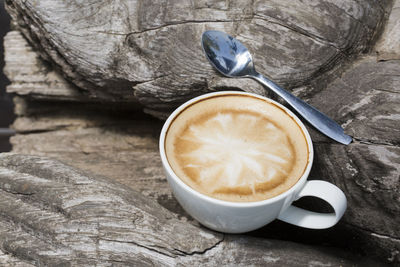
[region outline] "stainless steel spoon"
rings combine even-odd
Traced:
[[[255,79],[273,91],[285,100],[289,104],[305,119],[318,130],[327,136],[343,144],[348,144],[352,142],[352,137],[345,134],[341,126],[331,119],[316,109],[280,87],[270,80],[258,73],[255,69],[251,54],[244,45],[234,38],[223,32],[217,31],[205,31],[202,36],[202,47],[210,63],[220,72],[224,75],[230,77],[246,77]]]

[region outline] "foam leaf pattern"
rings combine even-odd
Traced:
[[[294,154],[292,146],[286,134],[276,125],[264,117],[249,113],[239,113],[224,111],[199,123],[193,124],[185,130],[180,137],[183,148],[187,147],[186,151],[179,156],[184,163],[184,169],[187,175],[193,179],[196,183],[216,193],[223,188],[232,188],[239,187],[251,189],[248,194],[254,193],[258,190],[257,185],[264,184],[278,177],[284,177],[290,172]],[[245,125],[239,128],[238,125]]]

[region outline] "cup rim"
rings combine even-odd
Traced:
[[[191,99],[181,105],[172,112],[165,122],[160,133],[159,143],[159,147],[162,164],[170,176],[179,186],[205,201],[224,206],[237,207],[254,207],[261,206],[275,202],[285,198],[289,195],[296,191],[298,187],[303,186],[309,175],[313,162],[314,152],[311,138],[307,129],[300,119],[290,110],[281,104],[267,97],[248,92],[238,91],[221,91],[217,92],[207,93]],[[266,101],[275,105],[280,108],[298,124],[302,131],[306,139],[308,150],[308,163],[302,175],[294,185],[284,192],[274,197],[263,200],[247,202],[235,202],[218,199],[201,193],[195,190],[181,180],[175,173],[170,165],[165,152],[165,139],[168,130],[175,117],[176,117],[187,107],[207,98],[224,95],[233,95],[244,95],[254,97]]]

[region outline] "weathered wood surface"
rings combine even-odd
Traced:
[[[396,0],[393,5],[393,7],[382,37],[377,44],[375,50],[377,53],[380,60],[400,59],[400,52],[399,54],[400,48],[400,1]]]
[[[92,110],[71,104],[40,105],[36,110],[34,104],[25,101],[17,102],[17,109],[27,104],[31,115],[19,117],[14,124],[15,129],[20,133],[11,139],[14,152],[51,156],[77,167],[110,177],[135,189],[177,214],[186,216],[171,194],[161,167],[158,151],[158,135],[163,123],[149,118],[120,117],[120,113],[108,114],[110,111]],[[346,237],[336,241],[335,245],[346,246],[350,245],[359,250],[384,259],[397,260],[399,245],[399,180],[400,152],[397,144],[399,123],[394,115],[387,118],[376,117],[376,128],[367,123],[360,123],[355,119],[355,141],[349,147],[327,142],[317,133],[313,132],[313,139],[318,141],[314,145],[316,152],[316,159],[310,178],[327,180],[336,184],[345,191],[349,201],[348,210],[337,230],[345,229]],[[358,109],[361,115],[371,113],[371,118],[382,115],[386,109],[390,108],[393,115],[398,107],[398,94],[384,91],[376,91],[374,98],[379,99],[378,106],[365,104],[348,116],[353,116]],[[368,75],[379,84],[390,84],[396,82],[396,75],[390,75],[390,71],[400,67],[400,62],[389,61],[381,62],[367,58],[360,66],[365,66],[376,75]],[[325,236],[328,244],[338,233],[330,230],[311,233],[291,226],[289,231],[297,232],[305,238],[316,239],[319,234]],[[359,97],[360,92],[343,85],[341,78],[328,88],[327,93],[337,87],[349,89],[349,95],[344,103],[353,104],[350,100]],[[360,67],[345,74],[342,78],[353,77],[358,80],[356,72],[364,69]],[[388,129],[394,135],[374,133],[372,129]],[[320,108],[329,114],[330,112],[322,102]],[[359,89],[370,88],[371,92],[377,90],[360,84]],[[330,100],[330,96],[323,97],[322,93],[315,97]],[[75,110],[75,116],[65,110]],[[382,101],[387,101],[386,105],[381,105]],[[270,230],[266,226],[267,237]],[[274,235],[279,238],[279,234]]]
[[[390,8],[390,1],[367,0],[350,2],[325,0],[311,1],[193,1],[92,1],[81,3],[66,0],[16,1],[5,1],[15,24],[38,50],[42,57],[52,62],[70,80],[88,94],[89,98],[121,102],[138,100],[148,109],[159,112],[171,108],[193,96],[213,90],[220,90],[227,87],[267,94],[261,86],[247,79],[233,81],[222,77],[213,70],[204,57],[200,44],[201,33],[207,29],[218,29],[230,33],[248,45],[254,56],[255,62],[260,72],[267,74],[277,82],[289,88],[301,86],[330,69],[337,67],[345,60],[368,49],[383,24],[385,14]]]
[[[400,262],[399,180],[400,166],[400,108],[399,89],[400,51],[394,49],[383,58],[383,44],[394,44],[399,30],[397,26],[390,31],[386,28],[377,45],[373,47],[375,37],[380,35],[379,29],[388,6],[386,2],[364,2],[352,3],[353,9],[334,14],[343,22],[334,25],[347,25],[343,16],[354,22],[344,29],[321,26],[331,25],[318,14],[330,10],[337,2],[316,7],[307,6],[303,13],[299,13],[297,4],[279,7],[288,17],[264,20],[255,15],[253,19],[237,22],[175,21],[166,15],[158,21],[159,26],[141,28],[143,34],[133,33],[129,42],[141,42],[136,46],[146,52],[138,55],[136,50],[127,54],[120,73],[109,70],[109,74],[130,80],[124,88],[122,80],[113,80],[116,87],[109,87],[110,75],[95,79],[87,72],[83,78],[69,72],[69,64],[80,64],[75,54],[64,54],[73,61],[64,66],[56,58],[64,52],[50,53],[59,43],[54,36],[42,33],[47,29],[38,29],[29,19],[35,10],[42,10],[41,1],[36,7],[29,2],[12,1],[10,8],[20,5],[29,7],[29,14],[22,9],[18,11],[26,18],[25,27],[20,19],[14,21],[39,50],[33,51],[17,31],[9,33],[6,42],[6,72],[11,81],[8,91],[15,93],[16,110],[18,117],[14,124],[18,134],[12,138],[13,152],[54,157],[73,166],[112,178],[139,191],[148,198],[157,202],[177,215],[182,222],[195,224],[181,209],[172,196],[163,174],[158,153],[158,136],[162,123],[138,113],[138,99],[149,108],[163,112],[189,96],[212,90],[229,89],[241,89],[265,94],[264,89],[250,81],[227,79],[220,76],[211,69],[201,54],[198,45],[191,42],[200,36],[186,37],[209,28],[221,29],[238,35],[256,54],[260,71],[267,73],[284,85],[295,87],[294,92],[342,124],[346,132],[354,136],[354,141],[349,147],[336,144],[310,128],[317,156],[310,178],[330,180],[345,191],[349,201],[348,210],[339,225],[333,229],[314,232],[278,223],[263,228],[252,235],[292,240],[302,243],[314,240],[345,248],[390,262]],[[183,56],[177,58],[180,65],[176,73],[148,81],[136,83],[143,73],[132,67],[126,61],[142,60],[149,65],[152,49],[165,64],[160,69],[171,67],[171,58],[177,56],[170,53],[173,44],[184,45]],[[289,40],[294,41],[300,35],[313,43],[319,41],[321,46],[340,47],[340,55],[327,62],[328,50],[314,49],[305,56],[295,54],[311,47],[298,45],[304,41],[301,37],[291,47]],[[270,39],[262,35],[244,36],[242,28],[260,27],[260,20],[264,27],[280,35],[282,39]],[[226,9],[211,5],[195,12],[218,12],[219,16],[231,16],[233,5]],[[157,50],[160,46],[142,48],[155,42],[147,42],[152,35],[162,36],[156,42],[165,45],[163,50]],[[396,25],[400,15],[393,10],[386,25]],[[193,56],[202,68],[197,69],[183,61]],[[38,58],[38,54],[55,64],[58,71]],[[324,41],[333,34],[340,39],[331,38],[334,46]],[[281,53],[276,52],[272,43],[283,46]],[[108,12],[105,5],[94,18]],[[78,36],[74,42],[80,47],[85,45]],[[195,83],[199,79],[206,82],[204,88]],[[50,30],[57,26],[49,17]],[[316,21],[309,21],[312,17],[303,14],[314,13]],[[67,83],[60,73],[76,84]],[[357,53],[371,51],[355,59]],[[338,11],[346,10],[347,1]],[[37,16],[57,11],[47,10]],[[154,96],[158,91],[165,95]],[[97,85],[87,86],[88,81]],[[336,22],[334,16],[326,16]],[[108,102],[104,106],[98,102]],[[98,33],[101,39],[104,33]]]
[[[347,132],[353,136],[355,141],[349,146],[342,146],[338,144],[320,143],[315,144],[316,154],[316,168],[314,168],[314,177],[322,177],[334,183],[345,190],[349,205],[345,219],[346,223],[357,228],[367,236],[369,240],[368,246],[370,250],[382,255],[386,253],[379,251],[382,247],[388,253],[386,257],[395,259],[399,262],[400,236],[400,95],[400,60],[377,62],[375,57],[366,57],[357,62],[337,80],[332,83],[322,92],[314,96],[311,103],[330,114],[343,121]],[[327,108],[328,102],[334,98],[340,106]],[[342,90],[341,95],[337,94],[338,90]]]
[[[24,261],[15,257],[8,253],[4,253],[1,249],[0,251],[0,265],[3,266],[23,267],[33,267],[34,265],[30,263]]]
[[[3,252],[18,258],[23,262],[45,266],[130,266],[197,266],[204,264],[211,266],[234,264],[236,266],[290,266],[294,265],[323,266],[351,266],[358,264],[365,266],[374,266],[376,262],[332,249],[317,248],[278,240],[265,240],[241,236],[225,236],[179,220],[176,215],[163,208],[138,192],[102,177],[90,175],[56,161],[41,157],[12,154],[0,154],[0,247]],[[4,263],[12,263],[9,256]]]

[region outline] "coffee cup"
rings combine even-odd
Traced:
[[[174,195],[184,210],[203,225],[214,230],[227,233],[241,233],[251,231],[261,227],[276,219],[305,228],[322,229],[331,227],[339,221],[346,209],[346,198],[343,192],[333,184],[320,180],[307,181],[312,166],[314,153],[311,138],[306,128],[299,118],[284,106],[268,98],[245,92],[223,91],[202,95],[190,100],[179,107],[169,116],[162,129],[159,144],[161,159],[168,181]],[[319,213],[303,209],[292,205],[293,201],[306,196],[312,196],[326,201],[333,209],[334,213]]]

